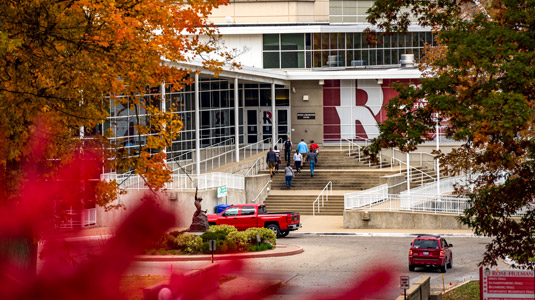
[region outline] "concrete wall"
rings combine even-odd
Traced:
[[[210,20],[217,24],[227,24],[227,17],[231,18],[231,23],[245,23],[249,24],[268,23],[297,23],[320,22],[329,22],[329,0],[298,0],[288,1],[258,0],[254,1],[238,0],[231,0],[229,5],[224,5],[214,10],[210,16]]]
[[[269,193],[268,189],[261,190],[265,185],[265,184],[271,180],[270,176],[271,175],[268,174],[264,175],[247,176],[245,179],[245,195],[247,203],[257,203],[262,204],[267,197]],[[260,192],[262,192],[255,202],[252,202],[255,198]],[[271,184],[269,184],[267,188],[271,189]]]
[[[392,211],[371,210],[367,212],[369,220],[362,220],[366,210],[344,210],[344,228],[349,229],[469,229],[467,226],[462,224],[457,221],[457,215],[449,214],[440,214],[416,212]]]
[[[164,192],[158,193],[158,200],[161,207],[173,213],[177,217],[176,227],[186,228],[190,226],[193,215],[195,211],[194,201],[195,189],[175,191],[171,190]],[[125,195],[121,195],[115,203],[123,204],[124,208],[108,211],[107,212],[101,207],[97,207],[97,226],[104,227],[115,227],[119,225],[130,212],[140,205],[141,199],[145,193],[151,193],[147,190],[131,190]],[[213,214],[215,206],[221,204],[246,204],[245,191],[239,190],[228,189],[228,193],[227,198],[217,198],[217,189],[211,189],[209,190],[200,190],[197,195],[204,200],[201,202],[202,210],[207,210],[207,214]]]
[[[406,292],[407,296],[406,299],[409,300],[426,300],[430,299],[431,294],[430,289],[430,277],[428,276],[422,276],[418,281],[414,282]],[[404,296],[399,296],[395,299],[398,300],[404,300]]]
[[[388,194],[398,194],[401,192],[406,190],[407,186],[406,184],[401,184],[406,181],[406,176],[402,174],[396,174],[394,175],[388,175],[380,177],[380,184],[388,184]]]
[[[317,80],[311,81],[296,81],[292,82],[291,95],[291,137],[295,147],[301,139],[304,139],[307,144],[312,140],[321,145],[323,142],[323,86],[318,84]],[[315,113],[315,119],[311,120],[297,120],[297,113]],[[303,101],[303,96],[308,95],[308,101]],[[295,93],[293,93],[293,88],[295,88]]]

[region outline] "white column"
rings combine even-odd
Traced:
[[[166,100],[165,87],[165,83],[162,83],[160,88],[161,90],[161,102],[160,109],[164,114],[166,111]],[[167,152],[167,148],[166,146],[163,150],[164,154],[165,153]],[[163,124],[163,130],[167,129],[166,128],[166,124]],[[167,160],[165,160],[165,164],[167,164]]]
[[[195,73],[195,86],[194,84],[195,92],[195,142],[196,164],[196,174],[200,176],[200,116],[199,109],[200,105],[199,82],[199,77],[198,73]]]
[[[440,202],[440,194],[441,196],[440,187],[440,163],[438,157],[436,161],[437,167],[436,166],[437,178],[437,196],[439,197],[438,199]],[[437,117],[436,126],[436,148],[437,152],[438,152],[440,148],[439,135],[439,123],[438,114],[435,116]]]
[[[271,102],[272,122],[272,140],[273,146],[275,146],[277,142],[278,138],[277,140],[276,122],[276,118],[275,101],[275,85],[273,82],[271,85]]]
[[[406,153],[407,169],[407,192],[410,193],[410,157],[409,152]]]
[[[239,143],[239,97],[238,82],[238,78],[234,78],[234,111],[235,127],[234,125],[235,131],[235,152],[236,162],[240,162]]]

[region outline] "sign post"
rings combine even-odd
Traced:
[[[212,255],[211,257],[211,261],[213,264],[214,260],[214,252],[216,248],[216,240],[210,240],[209,243],[209,250],[210,250]]]
[[[400,276],[400,288],[404,290],[404,298],[405,300],[407,299],[406,290],[409,289],[410,285],[410,281],[409,276]]]

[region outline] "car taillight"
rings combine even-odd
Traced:
[[[413,251],[411,250],[409,250],[409,255],[413,255]]]
[[[290,215],[289,215],[288,214],[286,222],[287,221],[289,224],[292,220],[292,216]]]
[[[444,255],[444,251],[440,251],[440,257],[443,257]]]

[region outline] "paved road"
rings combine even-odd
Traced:
[[[353,285],[357,281],[366,277],[381,265],[393,271],[396,278],[394,286],[384,288],[382,295],[373,297],[373,299],[394,299],[401,291],[398,287],[398,275],[409,275],[412,283],[422,276],[431,276],[431,285],[434,290],[442,290],[442,274],[438,270],[428,269],[418,269],[414,272],[408,272],[408,251],[413,238],[407,237],[369,237],[347,236],[312,236],[295,234],[279,240],[279,243],[299,245],[305,250],[302,254],[284,257],[258,258],[247,260],[251,272],[241,275],[252,277],[262,276],[266,277],[270,276],[279,277],[286,285],[271,299],[286,299],[315,298],[319,294],[336,296],[343,289]],[[478,278],[477,265],[481,258],[489,239],[483,238],[451,237],[446,240],[453,245],[453,253],[454,257],[453,268],[443,275],[446,289],[462,282]],[[171,263],[164,263],[144,262],[138,263],[131,269],[131,273],[144,274],[167,274],[171,267]],[[203,264],[203,262],[189,262],[185,263],[174,263],[172,268],[189,267]],[[499,268],[505,268],[502,264]]]

